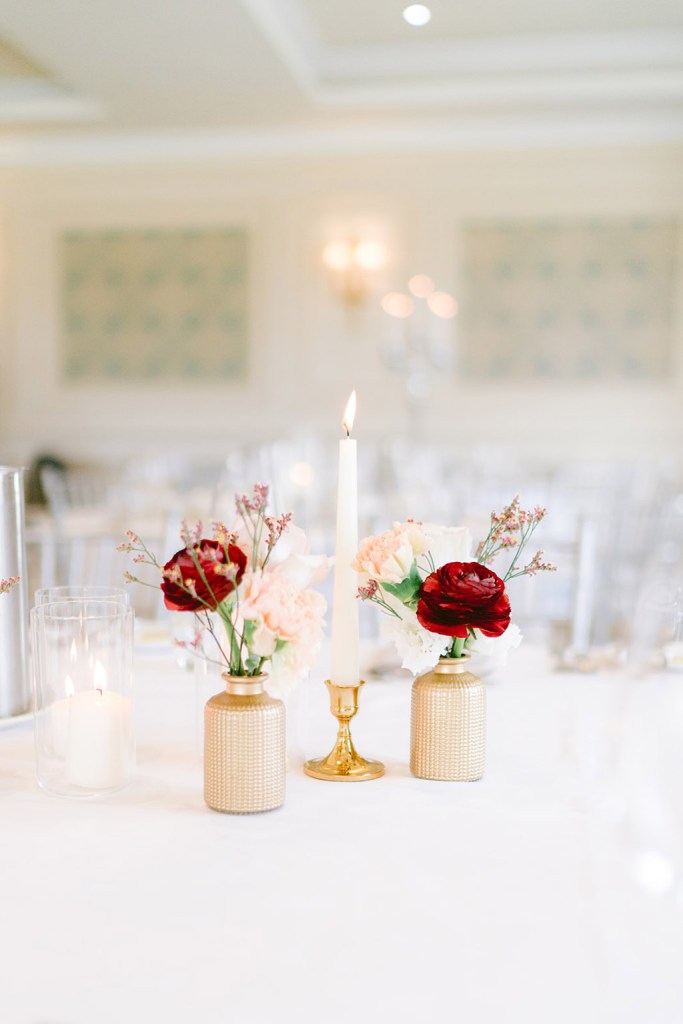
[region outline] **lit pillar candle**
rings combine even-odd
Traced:
[[[126,780],[131,713],[130,702],[117,693],[107,692],[103,666],[97,661],[93,689],[76,693],[68,699],[68,723],[66,739],[66,779],[69,784],[92,790],[113,788],[123,785]]]
[[[337,507],[335,563],[333,602],[331,680],[335,685],[357,685],[359,681],[359,626],[357,593],[358,577],[353,565],[358,545],[357,461],[356,442],[350,435],[355,413],[356,395],[353,391],[345,411],[343,421],[346,437],[340,441]]]
[[[65,697],[55,700],[50,707],[50,724],[53,754],[59,758],[65,758],[67,747],[70,703],[76,690],[71,678],[68,674],[65,681]]]

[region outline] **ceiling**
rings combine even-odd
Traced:
[[[431,0],[432,21],[422,28],[411,28],[401,19],[402,0],[144,0],[2,0],[0,7],[0,160],[63,153],[72,145],[94,151],[111,139],[133,148],[164,140],[192,147],[255,142],[310,147],[387,143],[411,148],[522,142],[683,141],[683,3],[673,0],[541,0],[479,0],[466,6],[453,0]]]
[[[416,32],[400,16],[404,3],[378,0],[302,0],[300,4],[325,44],[336,46],[357,46],[404,42],[453,42],[475,37],[517,36],[575,32],[613,32],[682,27],[683,17],[679,0],[649,0],[645,3],[632,0],[571,0],[516,0],[512,3],[501,0],[478,0],[467,5],[456,0],[431,0],[432,21]]]

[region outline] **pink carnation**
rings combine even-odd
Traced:
[[[404,523],[395,523],[391,529],[382,534],[369,537],[362,541],[353,564],[357,572],[381,583],[399,583],[409,576],[414,560],[427,549],[428,543],[419,523],[409,521]]]
[[[311,664],[323,639],[324,615],[327,606],[325,600],[317,591],[299,589],[282,573],[257,571],[244,573],[240,611],[242,619],[257,623],[251,647],[254,653],[263,658],[271,657],[275,652],[278,641],[287,645],[284,650],[289,666],[297,672],[305,672]]]

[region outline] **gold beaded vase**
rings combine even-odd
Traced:
[[[412,773],[422,779],[449,781],[475,781],[483,776],[485,764],[486,718],[486,694],[484,682],[468,670],[469,656],[464,655],[458,658],[442,658],[433,670],[417,678],[413,683],[411,709],[411,752],[410,765]]]
[[[210,698],[205,707],[204,724],[204,798],[208,806],[214,810],[231,813],[255,813],[275,809],[284,803],[286,764],[285,725],[285,708],[283,702],[268,695],[263,687],[268,675],[248,676],[233,676],[224,672],[226,690]]]

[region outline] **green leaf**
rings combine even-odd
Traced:
[[[244,643],[248,650],[252,647],[253,639],[257,626],[256,620],[245,620],[243,631],[243,635]]]
[[[414,610],[417,606],[418,600],[418,593],[423,582],[419,574],[415,560],[412,565],[410,573],[408,577],[400,583],[396,584],[388,583],[380,583],[382,589],[399,600],[400,603],[409,608]]]
[[[248,674],[254,674],[259,667],[262,658],[258,655],[250,655],[245,661],[246,668]]]

